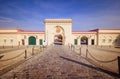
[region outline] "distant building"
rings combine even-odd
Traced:
[[[120,44],[120,29],[97,29],[86,31],[72,31],[72,19],[45,19],[44,21],[45,27],[45,31],[30,31],[22,30],[18,28],[0,28],[0,46],[13,46],[30,45],[43,45],[43,42],[46,41],[47,45],[55,44],[66,45],[70,44],[79,45],[97,45],[114,46],[119,46]]]

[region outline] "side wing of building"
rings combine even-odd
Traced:
[[[107,46],[120,46],[120,29],[93,29],[95,30],[86,31],[82,32],[84,31],[74,31],[72,32],[73,44],[76,45],[92,45]]]
[[[14,46],[29,45],[42,45],[44,38],[44,32],[42,31],[27,31],[15,28],[0,28],[0,46]]]

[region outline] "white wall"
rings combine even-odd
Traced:
[[[107,45],[114,46],[115,45],[115,41],[118,37],[120,34],[99,34],[99,39],[98,37],[99,42],[98,45]],[[108,40],[112,39],[111,40],[111,41]],[[103,41],[104,40],[106,41]]]
[[[0,42],[0,46],[4,46],[2,45],[7,46],[18,46],[20,41],[20,45],[22,45],[22,39],[26,40],[25,41],[25,45],[28,45],[28,39],[30,36],[34,36],[36,39],[36,45],[39,45],[39,39],[43,39],[44,41],[44,34],[20,34],[14,33],[16,34],[0,34],[0,39],[1,37]],[[26,38],[25,39],[25,37],[26,37]],[[5,42],[5,40],[6,40],[6,41]],[[14,41],[11,41],[12,40]]]
[[[72,23],[70,22],[64,23],[66,22],[60,22],[60,24],[58,19],[58,22],[54,22],[54,21],[50,23],[49,22],[45,22],[45,38],[47,41],[48,45],[55,43],[54,42],[55,28],[57,26],[59,26],[63,28],[64,29],[65,39],[65,45],[69,44],[67,43],[72,43],[72,36],[71,38],[72,32]],[[67,19],[70,20],[72,19]],[[60,20],[61,20],[61,19],[60,18]]]
[[[97,38],[96,34],[89,34],[91,33],[87,34],[83,34],[79,33],[81,34],[78,33],[76,34],[72,34],[72,44],[74,44],[74,39],[77,39],[78,43],[78,45],[81,45],[81,39],[84,35],[85,36],[88,38],[88,45],[91,45],[91,40],[94,39],[94,45],[97,45]]]

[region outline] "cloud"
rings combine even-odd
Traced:
[[[59,0],[61,1],[51,0],[53,1],[45,0],[30,0],[30,2],[29,3],[25,1],[22,0],[18,1],[10,1],[5,4],[5,6],[3,3],[2,8],[0,4],[0,15],[3,17],[0,17],[0,25],[5,26],[11,27],[14,26],[20,26],[20,28],[27,29],[40,29],[44,30],[44,25],[43,20],[46,18],[72,18],[73,20],[73,29],[78,29],[82,30],[99,28],[104,27],[119,27],[120,23],[120,12],[119,8],[120,8],[119,2],[116,2],[116,1],[111,4],[111,2],[108,3],[110,4],[103,3],[103,5],[101,1],[100,1],[101,3],[94,4],[92,4],[97,2],[98,1],[94,2],[90,2],[92,1],[87,2],[83,2],[78,0],[78,2],[74,0],[73,1],[73,3],[71,0],[69,1]]]
[[[11,18],[5,17],[0,17],[0,23],[9,22],[14,22],[15,20]]]
[[[80,15],[74,15],[73,18],[73,29],[74,29],[78,30],[76,29],[85,30],[93,29],[100,28],[112,28],[110,27],[115,28],[120,28],[120,16],[118,15],[104,14],[105,15],[100,14],[96,15],[92,14],[86,14],[88,15],[82,14],[78,14]]]
[[[119,11],[120,5],[119,5],[120,3],[112,3],[114,4],[110,5],[105,8],[99,10],[93,11],[86,13],[82,14],[84,13],[79,13],[73,14],[73,29],[78,30],[76,29],[85,30],[100,28],[120,28],[120,9]]]

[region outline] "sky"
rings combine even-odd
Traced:
[[[44,30],[44,19],[50,18],[53,19],[58,18],[56,19],[63,18],[72,18],[72,29],[75,30],[90,30],[100,28],[120,28],[120,0],[0,0],[0,28],[14,28],[19,27],[20,29],[29,30]]]

